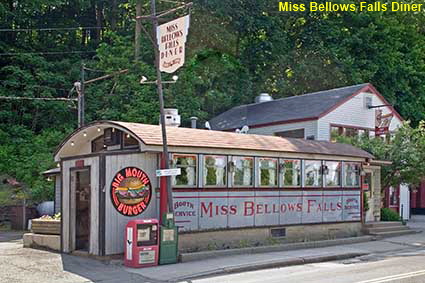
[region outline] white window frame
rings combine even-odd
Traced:
[[[229,159],[227,155],[213,154],[204,154],[202,160],[202,167],[201,165],[202,171],[202,187],[209,188],[223,188],[221,187],[227,188],[229,179],[228,176],[229,174],[228,169],[228,165]],[[206,158],[209,157],[224,157],[225,161],[224,171],[225,177],[224,176],[225,184],[223,185],[207,185],[206,182],[206,178],[204,170],[204,167],[206,167]]]
[[[279,158],[271,157],[257,157],[255,161],[256,161],[257,164],[256,169],[256,174],[254,174],[258,176],[258,187],[263,188],[278,188],[279,186]],[[260,173],[261,169],[260,167],[261,163],[261,160],[274,160],[276,163],[275,173],[276,183],[275,185],[261,185],[261,177]]]
[[[255,171],[255,166],[256,162],[255,161],[255,157],[251,156],[246,156],[232,155],[229,160],[228,163],[228,175],[230,180],[229,181],[229,187],[234,188],[251,188],[255,187],[255,182],[256,178]],[[234,165],[234,159],[236,158],[248,158],[252,159],[252,171],[251,169],[252,174],[251,181],[251,185],[235,185],[234,182],[234,176],[235,172],[230,172],[230,168],[229,163],[233,162]]]
[[[199,155],[197,154],[176,153],[175,153],[171,153],[172,168],[180,168],[182,167],[178,167],[177,164],[174,164],[174,158],[175,156],[184,157],[195,157],[195,184],[193,185],[172,185],[173,188],[197,188],[199,183]]]
[[[280,158],[279,161],[279,188],[287,189],[294,188],[299,188],[303,186],[303,161],[302,159],[290,158]],[[300,169],[300,173],[299,171],[300,177],[299,175],[300,184],[296,186],[288,186],[284,184],[284,172],[283,167],[286,160],[288,160],[299,161]]]

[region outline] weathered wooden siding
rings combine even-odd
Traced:
[[[54,177],[55,179],[55,200],[54,204],[55,204],[54,208],[54,212],[55,214],[60,212],[61,210],[61,195],[62,197],[61,190],[62,186],[61,185],[61,177],[62,176],[58,175]]]
[[[292,130],[303,129],[305,130],[304,135],[305,133],[304,139],[308,136],[313,136],[317,139],[317,120],[310,120],[312,121],[308,121],[295,123],[282,124],[262,127],[256,128],[252,128],[249,130],[249,134],[273,135],[277,132],[286,131]]]
[[[111,184],[113,176],[120,170],[126,167],[131,166],[137,167],[144,171],[148,176],[152,185],[152,189],[155,190],[158,184],[155,172],[158,162],[156,153],[138,153],[137,154],[115,155],[106,156],[106,165],[105,198],[106,202],[105,209],[105,218],[106,222],[105,233],[105,251],[106,255],[123,253],[124,249],[124,237],[125,227],[129,220],[138,219],[157,218],[159,217],[157,207],[156,195],[154,191],[152,192],[152,198],[147,209],[144,212],[137,216],[130,217],[122,215],[113,207],[111,196]]]
[[[377,95],[370,93],[360,93],[318,120],[318,140],[330,140],[330,124],[337,124],[358,127],[373,129],[375,128],[375,109],[366,109],[365,97],[372,97],[372,105],[381,105],[386,104]],[[395,115],[391,121],[390,130],[391,132],[401,125],[401,122]],[[390,113],[391,111],[389,107],[381,107],[384,115]]]
[[[99,215],[99,157],[92,157],[90,158],[78,158],[74,160],[69,160],[62,162],[62,204],[63,205],[62,210],[63,211],[62,218],[63,223],[62,226],[62,246],[63,252],[72,252],[75,248],[75,219],[76,215],[75,206],[76,205],[75,198],[75,181],[71,179],[75,178],[75,162],[77,160],[84,160],[84,166],[90,166],[90,184],[91,188],[90,195],[90,247],[89,254],[99,255],[99,248],[98,241],[99,237],[98,233],[99,221],[98,223]]]

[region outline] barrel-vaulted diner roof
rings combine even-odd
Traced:
[[[365,151],[350,145],[346,144],[309,140],[250,134],[241,134],[230,132],[177,127],[167,127],[167,141],[169,146],[178,147],[184,147],[207,148],[236,150],[259,151],[267,151],[297,153],[334,155],[364,158],[368,158],[372,159],[374,156]],[[96,135],[99,136],[99,130],[111,127],[119,129],[129,134],[138,140],[142,145],[151,146],[162,146],[162,138],[161,127],[157,125],[111,121],[97,121],[76,130],[66,138],[58,148],[55,154],[55,159],[58,160],[62,157],[71,155],[71,151],[69,151],[70,143],[85,142],[87,145]],[[73,148],[77,149],[78,144]]]

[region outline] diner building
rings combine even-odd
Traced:
[[[173,205],[176,222],[179,227],[179,249],[183,251],[238,246],[243,240],[255,244],[266,243],[274,238],[289,241],[303,241],[360,235],[363,222],[380,220],[380,168],[371,154],[347,144],[272,136],[176,127],[167,127],[168,142],[172,168],[181,168],[181,174],[172,178]],[[55,154],[55,161],[60,165],[60,209],[62,213],[61,240],[61,251],[66,253],[82,250],[94,255],[110,255],[123,253],[125,227],[129,220],[138,219],[160,218],[161,201],[159,192],[164,183],[156,175],[156,170],[161,168],[163,143],[160,126],[112,121],[97,121],[77,129],[62,142]],[[370,195],[369,211],[365,212],[363,208],[364,193]],[[368,173],[374,180],[365,181]]]

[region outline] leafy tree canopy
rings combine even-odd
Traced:
[[[185,66],[178,71],[179,81],[175,84],[166,86],[164,90],[166,106],[179,108],[185,126],[190,116],[198,116],[202,122],[233,106],[252,102],[259,92],[269,92],[276,98],[371,81],[413,127],[425,118],[425,17],[423,13],[396,12],[278,12],[278,1],[232,0],[194,0]],[[142,75],[154,80],[153,53],[148,36],[142,34],[140,41],[141,47],[139,60],[134,60],[134,37],[136,0],[82,0],[74,1],[52,0],[9,0],[0,2],[0,96],[35,97],[75,97],[75,92],[71,92],[74,82],[79,80],[82,62],[88,67],[87,80],[119,70],[130,69],[127,73],[86,86],[86,120],[110,119],[154,123],[158,121],[158,104],[155,88],[138,84]],[[13,100],[0,100],[0,173],[11,175],[25,182],[32,188],[36,199],[48,199],[52,188],[45,183],[39,173],[50,166],[53,149],[66,134],[76,127],[76,107],[75,103]],[[162,11],[174,6],[170,1],[157,1],[157,10]],[[142,14],[150,14],[149,1],[142,1]],[[339,0],[340,3],[358,3],[358,0]],[[149,23],[144,23],[146,30],[153,30]],[[187,11],[180,11],[172,17],[182,15]],[[309,0],[296,1],[308,5]]]

